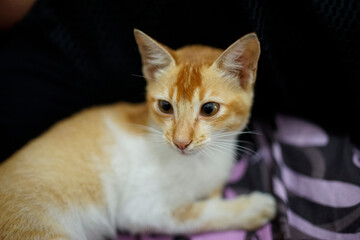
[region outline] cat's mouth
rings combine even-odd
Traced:
[[[185,155],[194,155],[198,152],[191,150],[193,151],[179,150],[180,154]]]
[[[195,149],[185,149],[183,150],[179,149],[175,149],[177,152],[184,156],[190,156],[195,155],[200,151],[198,151]]]
[[[176,142],[171,141],[167,141],[169,144],[171,149],[175,152],[183,156],[192,156],[197,154],[198,152],[199,154],[199,148],[193,145],[192,141],[190,141],[190,143],[184,146],[184,144],[182,145],[174,143]]]

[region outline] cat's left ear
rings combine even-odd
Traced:
[[[256,76],[257,67],[260,54],[260,44],[256,34],[255,33],[251,33],[244,36],[238,40],[225,50],[215,61],[212,65],[212,67],[221,72],[222,75],[226,78],[236,79],[240,84],[242,88],[246,89],[255,82]]]
[[[156,41],[141,31],[135,28],[134,32],[135,38],[141,55],[142,61],[142,65],[143,73],[145,77],[148,81],[151,80],[156,80],[159,75],[164,72],[167,68],[175,65],[175,61],[171,53],[172,50],[161,44]]]

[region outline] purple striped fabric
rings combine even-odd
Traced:
[[[241,240],[256,239],[261,240],[294,239],[356,240],[360,239],[360,150],[352,144],[347,137],[341,137],[330,134],[320,127],[301,119],[282,115],[276,116],[276,129],[270,128],[267,124],[259,123],[254,124],[256,132],[262,133],[253,137],[257,147],[255,155],[243,155],[233,168],[228,184],[224,190],[224,197],[228,199],[234,198],[240,194],[250,192],[256,189],[264,191],[271,191],[278,198],[278,218],[255,232],[238,231],[234,229],[233,231],[214,232],[185,236],[140,235],[137,236],[119,235],[115,240],[174,240],[178,239],[199,240]]]
[[[287,238],[296,239],[322,239],[355,240],[360,239],[360,229],[359,225],[360,215],[360,170],[355,168],[359,157],[359,153],[346,138],[330,135],[319,127],[306,121],[285,116],[276,116],[277,130],[271,137],[272,153],[276,167],[276,172],[272,178],[274,194],[279,198],[280,213],[279,232],[286,232]],[[310,214],[314,212],[320,213],[326,209],[326,214]]]

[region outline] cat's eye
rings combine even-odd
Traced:
[[[219,110],[220,106],[218,103],[212,102],[207,102],[209,103],[205,103],[201,108],[201,115],[208,117],[215,115]]]
[[[159,100],[158,105],[160,111],[167,114],[172,114],[173,112],[173,108],[171,104],[167,101],[163,100]]]

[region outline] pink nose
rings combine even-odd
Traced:
[[[179,141],[175,139],[173,141],[174,143],[177,147],[178,148],[181,150],[184,150],[191,144],[192,140],[180,141]]]

